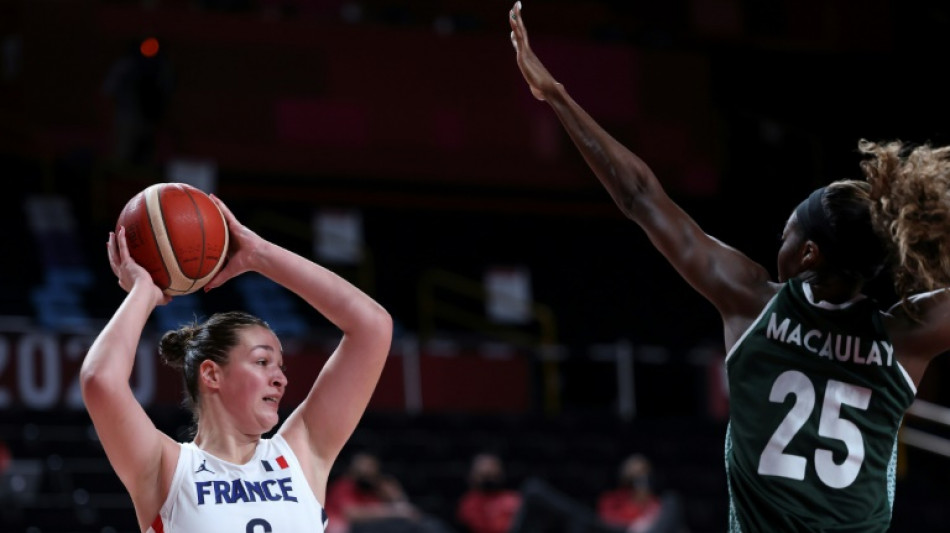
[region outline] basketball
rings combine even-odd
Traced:
[[[145,188],[128,201],[118,217],[117,228],[124,225],[130,256],[148,271],[155,282],[166,294],[173,296],[188,294],[199,290],[211,280],[224,263],[229,241],[229,234],[224,216],[209,195],[197,188],[183,183],[160,183]]]

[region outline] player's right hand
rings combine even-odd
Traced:
[[[107,245],[110,267],[118,279],[118,283],[126,292],[130,292],[137,283],[145,284],[152,289],[156,305],[164,305],[171,301],[171,297],[163,292],[155,283],[150,274],[132,258],[129,252],[126,237],[125,228],[120,226],[117,232],[110,232]]]

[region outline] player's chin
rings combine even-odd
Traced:
[[[279,421],[279,414],[275,408],[266,408],[261,410],[257,418],[257,421],[260,427],[265,431],[262,432],[266,433],[275,427]]]

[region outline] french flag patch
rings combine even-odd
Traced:
[[[282,455],[273,460],[277,465],[281,469],[285,469],[289,467],[289,466],[285,458]],[[270,462],[266,460],[261,460],[262,465],[265,470],[269,472],[273,471],[274,469]]]

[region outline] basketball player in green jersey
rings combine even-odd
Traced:
[[[788,217],[778,255],[778,282],[772,281],[766,268],[706,233],[668,196],[646,163],[614,139],[581,108],[531,51],[519,1],[509,13],[517,64],[535,97],[549,104],[587,162],[624,214],[638,225],[684,279],[715,306],[723,320],[730,395],[730,425],[726,437],[726,465],[730,496],[729,530],[749,532],[818,531],[878,532],[887,530],[892,514],[896,437],[901,420],[931,359],[950,347],[950,268],[950,148],[860,141],[862,179],[838,181],[814,191]],[[898,302],[890,309],[882,309],[861,291],[885,266],[891,269]]]

